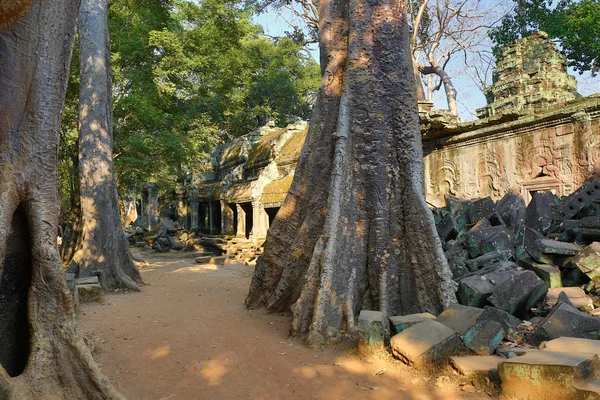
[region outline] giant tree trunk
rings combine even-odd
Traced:
[[[141,281],[141,276],[129,254],[129,247],[122,228],[113,164],[112,105],[110,59],[107,18],[107,0],[82,0],[79,27],[80,76],[79,117],[80,122],[79,135],[80,197],[82,217],[82,239],[73,259],[73,264],[78,266],[78,277],[98,276],[103,289],[110,290],[120,288],[139,290],[138,285]]]
[[[59,129],[78,8],[78,0],[49,0],[27,1],[25,11],[15,15],[8,14],[10,3],[18,5],[19,0],[2,1],[0,17],[0,399],[114,399],[121,398],[95,364],[77,329],[72,299],[67,287],[57,247],[58,211],[57,170]]]
[[[423,163],[413,69],[411,62],[405,4],[404,0],[328,0],[319,2],[320,39],[323,80],[308,134],[290,191],[269,232],[264,253],[257,264],[246,303],[250,307],[263,307],[272,312],[293,310],[292,333],[305,336],[312,345],[339,339],[346,333],[355,331],[355,318],[361,309],[381,310],[388,316],[428,311],[437,314],[455,298],[450,272],[423,193]]]

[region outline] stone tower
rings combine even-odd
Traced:
[[[477,110],[478,118],[484,118],[499,114],[514,113],[535,113],[549,109],[552,105],[565,103],[578,97],[575,77],[567,75],[567,63],[566,59],[549,39],[546,33],[540,31],[512,43],[505,48],[493,76],[493,84],[485,90],[488,105]]]

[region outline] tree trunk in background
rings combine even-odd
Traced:
[[[292,334],[306,336],[309,344],[315,345],[339,339],[356,329],[355,318],[361,309],[382,310],[387,316],[429,311],[436,314],[455,299],[451,275],[423,193],[423,162],[413,68],[411,60],[405,2],[401,0],[328,0],[319,2],[320,44],[323,80],[308,134],[290,191],[269,232],[264,254],[258,261],[246,303],[248,307],[264,307],[271,312],[293,310]]]
[[[79,27],[80,74],[79,135],[80,196],[82,219],[82,239],[71,264],[78,266],[77,272],[79,277],[98,275],[103,289],[110,290],[121,288],[139,290],[138,285],[141,281],[141,276],[129,253],[129,246],[122,228],[113,164],[112,105],[110,59],[107,17],[108,8],[106,0],[82,0]]]
[[[78,331],[71,296],[68,290],[57,247],[58,213],[57,169],[59,130],[79,0],[43,0],[24,2],[3,0],[0,9],[0,320],[0,399],[122,399],[99,370]],[[26,4],[17,14],[10,14],[10,5]]]

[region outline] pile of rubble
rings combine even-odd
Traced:
[[[257,259],[263,252],[262,241],[258,243],[248,239],[239,237],[227,238],[212,236],[203,236],[200,240],[203,245],[219,249],[220,253],[228,257],[229,262],[253,266],[255,266]]]
[[[600,308],[600,266],[600,178],[585,184],[570,196],[560,199],[550,192],[536,193],[527,207],[519,195],[509,193],[496,203],[489,198],[469,201],[446,197],[446,207],[433,209],[439,235],[457,286],[458,304],[454,304],[437,316],[427,313],[390,317],[387,322],[379,311],[362,311],[359,317],[359,349],[371,351],[385,349],[384,338],[390,338],[390,350],[395,357],[410,365],[439,367],[449,362],[461,374],[481,374],[501,387],[503,393],[520,399],[531,398],[600,399],[600,340]]]

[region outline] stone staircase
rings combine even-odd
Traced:
[[[587,339],[562,337],[545,343],[540,351],[527,352],[523,355],[511,358],[502,362],[498,366],[498,374],[502,382],[502,393],[509,398],[524,399],[600,400],[600,341]]]

